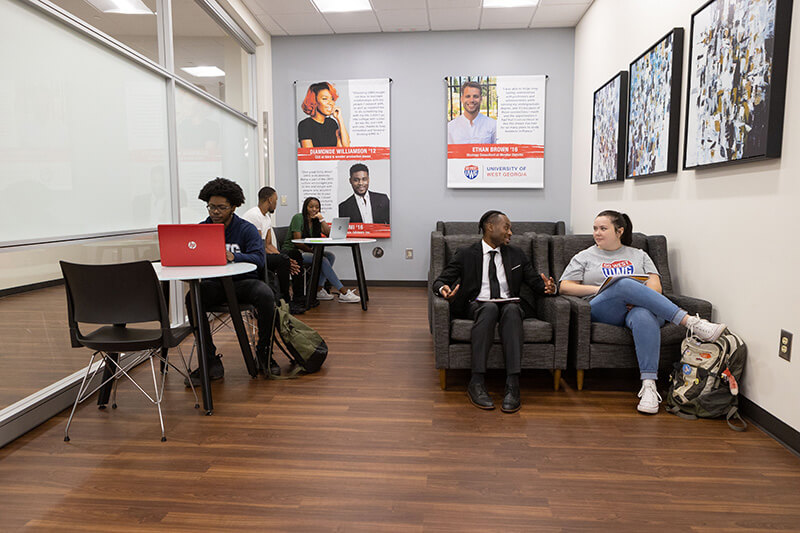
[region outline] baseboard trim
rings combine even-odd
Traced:
[[[742,415],[755,425],[793,453],[800,457],[800,433],[796,430],[745,397],[740,396],[739,401],[739,408]]]
[[[428,282],[424,280],[367,280],[367,287],[426,287]],[[357,280],[341,280],[343,284],[357,286]]]
[[[61,279],[57,279],[20,286],[3,289],[0,289],[0,298],[12,295],[54,286],[63,285],[65,280]]]

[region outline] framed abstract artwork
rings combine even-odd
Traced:
[[[684,169],[781,157],[792,0],[710,0],[692,15],[685,130]]]
[[[627,95],[628,75],[627,71],[621,71],[594,93],[593,110],[592,149],[590,183],[595,184],[624,180],[625,175],[625,148],[627,109]]]
[[[680,119],[680,99],[684,32],[683,28],[675,28],[632,62],[629,69],[629,94],[627,132],[626,178],[637,178],[677,172]]]

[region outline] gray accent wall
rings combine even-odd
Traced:
[[[279,195],[287,195],[288,205],[277,207],[277,225],[287,225],[298,206],[294,81],[299,80],[332,80],[391,77],[391,163],[392,237],[362,248],[367,280],[425,280],[428,271],[430,234],[437,220],[476,220],[488,209],[501,209],[513,220],[570,220],[574,46],[574,29],[561,29],[432,32],[286,37],[272,37],[275,185]],[[444,77],[450,75],[528,75],[547,74],[544,189],[491,190],[456,190],[446,188],[446,134]],[[355,279],[350,253],[343,249],[331,248],[339,259],[334,266],[341,279]],[[378,260],[371,253],[376,244],[386,251]],[[404,259],[407,247],[415,251],[413,260]]]

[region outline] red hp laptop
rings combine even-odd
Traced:
[[[204,266],[223,265],[227,264],[224,230],[224,224],[163,224],[158,226],[158,234],[161,262],[163,266]]]

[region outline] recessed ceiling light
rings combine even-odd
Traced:
[[[155,13],[140,0],[85,0],[91,5],[100,11],[105,13],[122,14],[141,14],[150,15]]]
[[[225,77],[225,72],[215,66],[194,66],[192,67],[181,67],[181,71],[182,70],[195,77]]]
[[[483,0],[483,8],[504,8],[527,7],[531,7],[536,6],[539,2],[539,0]]]
[[[345,12],[366,11],[373,10],[369,0],[312,0],[320,12],[325,13]]]

